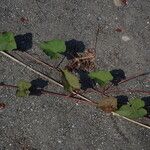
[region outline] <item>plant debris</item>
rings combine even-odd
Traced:
[[[4,109],[6,106],[4,103],[0,103],[0,110]]]
[[[113,111],[117,110],[117,99],[114,97],[108,97],[104,98],[101,100],[99,102],[97,106],[97,107],[102,109],[104,111],[108,113],[112,112]]]
[[[115,6],[120,7],[124,5],[127,5],[128,4],[128,0],[113,0],[115,5]]]
[[[78,69],[85,71],[89,71],[94,69],[95,67],[95,51],[92,49],[86,49],[84,53],[76,53],[77,56],[71,60],[66,67],[69,71],[73,71],[75,69],[79,70]]]

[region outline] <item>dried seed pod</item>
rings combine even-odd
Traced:
[[[80,69],[84,71],[89,71],[94,69],[95,67],[95,61],[94,63],[95,59],[95,51],[92,49],[88,49],[83,53],[77,53],[77,56],[73,59],[69,63],[66,67],[69,71],[71,71],[75,69]]]

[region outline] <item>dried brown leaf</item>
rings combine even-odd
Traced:
[[[70,63],[66,66],[67,69],[71,71],[75,69],[80,69],[85,71],[89,71],[94,69],[95,67],[95,51],[92,49],[88,49],[83,53],[77,53],[77,56],[70,61],[72,62],[68,62]]]
[[[104,98],[101,100],[99,102],[97,106],[97,107],[102,109],[104,111],[109,113],[116,110],[117,108],[117,99],[114,97],[107,97],[105,98]]]

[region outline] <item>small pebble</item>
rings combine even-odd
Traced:
[[[60,140],[58,140],[58,143],[62,143],[62,141]]]
[[[131,39],[127,36],[122,36],[122,40],[126,42],[130,40]]]
[[[113,0],[115,5],[115,6],[119,7],[122,6],[122,0]]]
[[[128,4],[128,0],[113,0],[115,5],[115,6],[120,7],[123,5],[127,5]]]

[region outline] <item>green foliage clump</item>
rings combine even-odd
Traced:
[[[29,95],[30,91],[29,90],[31,86],[31,83],[23,80],[21,80],[17,83],[17,87],[16,96],[19,97],[25,97]]]
[[[45,54],[49,56],[53,59],[59,58],[61,52],[62,53],[66,51],[66,48],[65,41],[58,39],[54,39],[50,41],[45,41],[40,43],[40,47],[45,53]]]
[[[140,100],[142,99],[134,98],[136,99],[131,99],[128,104],[124,105],[118,110],[115,112],[118,113],[120,115],[133,119],[139,118],[145,116],[147,113],[146,109],[142,108],[145,106],[144,101]]]
[[[17,47],[14,36],[12,32],[5,32],[1,34],[0,35],[0,51],[12,51],[13,49],[17,49]]]
[[[104,86],[108,84],[112,79],[113,81],[113,77],[109,71],[93,71],[95,72],[90,72],[89,75],[90,78],[95,80],[100,86]]]

